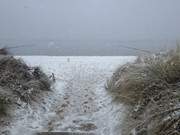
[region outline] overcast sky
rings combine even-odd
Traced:
[[[180,0],[0,0],[0,38],[26,38],[30,39],[35,38],[56,38],[69,40],[70,39],[78,39],[82,40],[87,39],[129,39],[127,40],[136,39],[180,39]]]

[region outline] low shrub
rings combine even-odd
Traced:
[[[0,55],[8,55],[9,53],[8,49],[6,48],[0,48]]]
[[[27,103],[29,103],[35,98],[37,94],[43,91],[50,90],[51,83],[49,79],[42,71],[39,67],[30,67],[24,63],[21,59],[17,59],[12,56],[0,56],[0,85],[3,89],[5,91],[0,91],[0,95],[5,92],[5,96],[6,94],[8,98],[11,94],[13,98],[9,98],[12,100],[14,101],[11,102],[16,102],[15,100],[17,100],[19,98],[23,101]]]
[[[118,100],[126,105],[129,109],[129,113],[130,117],[125,118],[125,121],[129,121],[129,125],[124,125],[125,129],[124,130],[124,135],[130,134],[131,130],[134,134],[151,135],[166,135],[168,134],[175,135],[180,133],[180,71],[180,50],[178,46],[177,49],[168,52],[168,53],[152,55],[153,56],[139,57],[134,63],[130,63],[123,66],[116,70],[111,79],[107,83],[106,89]]]

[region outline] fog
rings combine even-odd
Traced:
[[[100,42],[109,41],[140,41],[144,40],[151,41],[163,41],[163,45],[167,41],[174,41],[180,38],[180,0],[0,0],[0,34],[1,44],[5,38],[7,43],[11,39],[20,40],[22,45],[28,43],[23,40],[33,41],[38,40],[51,40],[55,41],[59,40],[72,41],[74,40],[82,42],[89,41],[102,41]],[[104,46],[104,44],[96,44],[96,46]],[[144,44],[145,48],[150,45]]]

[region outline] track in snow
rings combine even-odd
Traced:
[[[112,102],[112,100],[104,88],[107,78],[109,78],[117,67],[128,62],[132,62],[136,57],[72,57],[59,57],[37,56],[22,56],[22,58],[29,64],[33,66],[40,66],[48,74],[54,73],[56,77],[56,82],[53,87],[53,91],[44,94],[41,102],[30,108],[26,109],[19,109],[16,113],[16,117],[14,121],[9,130],[13,135],[17,135],[22,134],[27,135],[27,133],[32,134],[32,132],[39,132],[43,131],[46,132],[51,131],[77,132],[81,132],[94,133],[98,135],[119,135],[120,130],[119,127],[120,118],[115,115],[117,110],[123,110],[123,107],[118,106]]]

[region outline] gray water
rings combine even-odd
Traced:
[[[132,48],[136,48],[150,51],[154,53],[161,51],[165,51],[176,46],[176,41],[174,40],[69,40],[47,39],[43,39],[25,40],[5,39],[1,39],[0,42],[0,47],[15,47],[8,50],[13,54],[18,55],[40,55],[71,56],[119,56],[138,55],[144,52],[142,52],[137,50],[125,48],[124,46]]]

